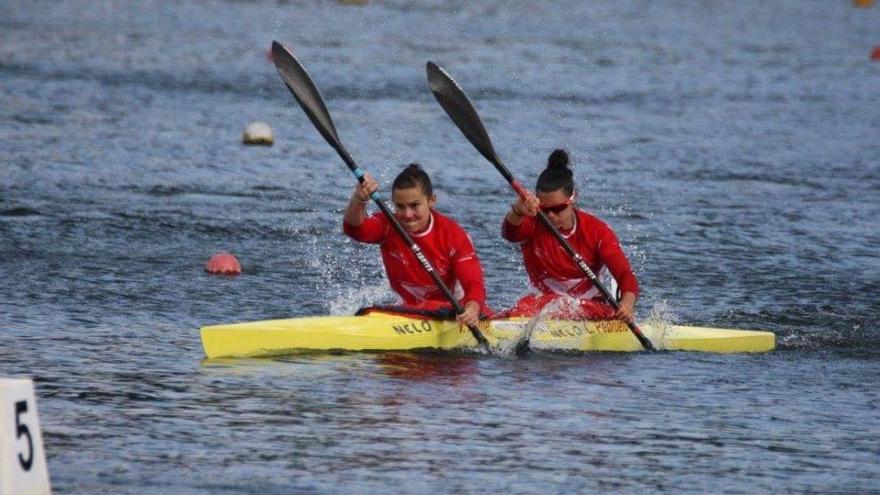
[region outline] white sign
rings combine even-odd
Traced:
[[[33,384],[30,379],[0,379],[0,495],[40,495],[51,494],[40,427],[37,412]]]

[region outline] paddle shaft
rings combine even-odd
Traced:
[[[429,85],[437,101],[464,135],[485,158],[492,163],[521,198],[527,198],[527,191],[505,166],[495,151],[490,138],[475,108],[463,90],[447,72],[432,62],[428,62],[426,67]],[[538,216],[541,222],[554,236],[566,252],[604,297],[617,311],[621,308],[619,304],[583,259],[568,243],[543,212],[539,211]],[[645,349],[656,350],[634,322],[626,322],[629,328]]]
[[[364,180],[364,172],[359,168],[343,145],[337,134],[323,99],[311,78],[291,51],[276,41],[273,41],[272,48],[273,60],[282,79],[311,121],[330,146],[334,148],[361,184]],[[434,269],[420,248],[399,222],[376,191],[370,196],[401,237],[451,305],[457,314],[463,313],[464,309]],[[487,353],[491,352],[488,342],[476,325],[468,325],[470,332]]]

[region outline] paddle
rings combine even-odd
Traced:
[[[364,182],[364,173],[356,164],[342,144],[339,138],[323,99],[307,72],[289,49],[277,41],[272,42],[272,56],[277,69],[283,80],[313,124],[324,138],[336,151],[360,182]],[[377,192],[373,192],[371,198],[380,209],[413,253],[452,306],[455,312],[459,314],[465,311],[436,272],[417,244],[394,216]],[[491,353],[488,341],[476,326],[468,325],[469,330],[480,345],[487,353]]]
[[[520,182],[514,178],[495,151],[489,136],[474,106],[458,84],[440,67],[432,62],[428,62],[426,68],[428,81],[432,92],[441,106],[464,135],[485,158],[495,166],[521,198],[526,198],[526,191]],[[566,252],[615,309],[619,309],[619,303],[597,277],[579,254],[575,252],[542,211],[538,211],[538,216],[543,225],[551,232]],[[633,322],[627,322],[629,328],[645,349],[654,350],[656,349]]]

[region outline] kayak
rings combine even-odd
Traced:
[[[361,316],[317,316],[204,326],[200,332],[205,354],[208,358],[233,357],[267,357],[307,351],[365,351],[439,349],[477,349],[477,343],[468,330],[461,331],[455,321],[421,318],[414,316],[374,311]],[[529,346],[534,349],[562,351],[640,351],[642,347],[625,323],[615,320],[583,321],[551,320],[534,323]],[[645,336],[660,350],[675,350],[732,353],[749,353],[766,352],[775,349],[775,336],[772,332],[673,325],[662,323],[641,323],[640,327]],[[526,331],[529,320],[523,317],[483,321],[479,327],[493,349],[510,348]]]

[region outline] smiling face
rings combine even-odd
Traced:
[[[393,189],[392,194],[392,198],[395,208],[395,216],[404,228],[411,233],[417,233],[427,228],[430,220],[430,211],[436,203],[436,195],[427,196],[420,187]]]
[[[539,191],[536,195],[540,202],[540,208],[557,230],[568,231],[574,227],[575,211],[573,196],[565,193],[563,189],[558,189],[550,192],[545,192]]]

